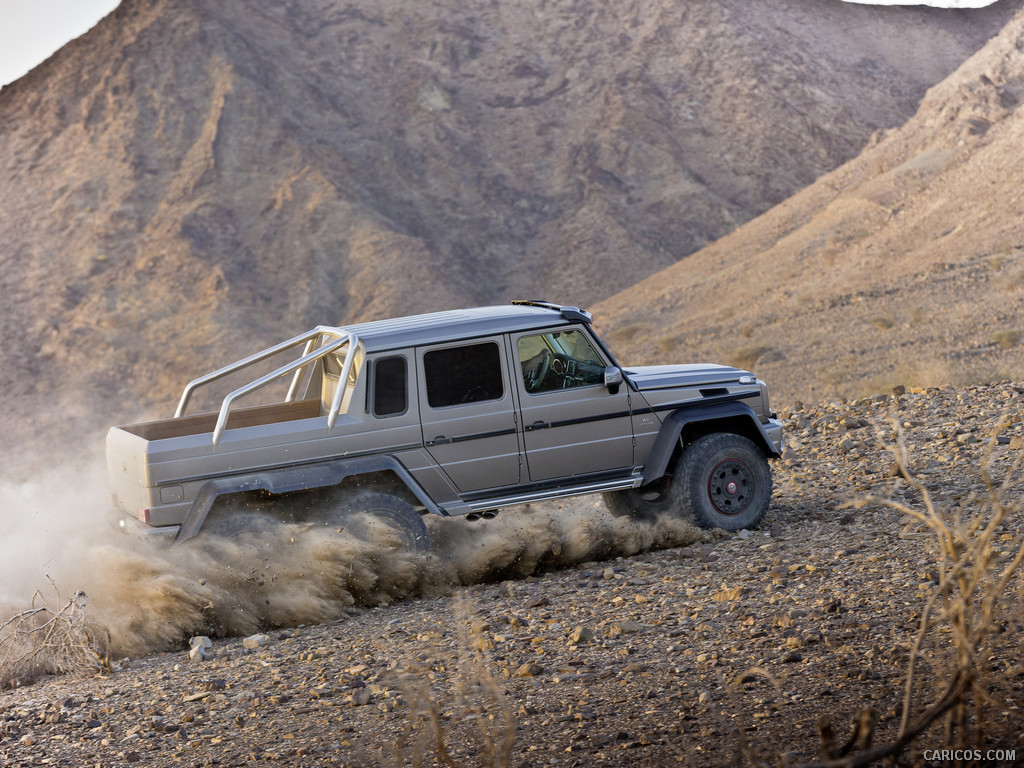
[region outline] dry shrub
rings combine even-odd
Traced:
[[[876,394],[890,394],[894,386],[902,384],[908,389],[921,389],[951,387],[962,388],[1016,379],[1016,372],[1010,368],[995,361],[968,358],[956,360],[925,357],[896,363],[886,374],[869,377],[860,377],[854,364],[841,369],[834,375],[824,377],[833,385],[850,385],[841,388],[843,394],[849,397],[860,397]]]
[[[992,334],[992,341],[1003,349],[1011,349],[1017,346],[1021,339],[1022,333],[1016,330],[1000,330]]]
[[[406,661],[397,671],[399,688],[407,708],[404,731],[391,747],[381,750],[379,765],[391,767],[436,765],[455,768],[470,764],[493,768],[508,768],[517,734],[517,722],[506,697],[492,671],[493,665],[487,653],[494,647],[486,624],[473,616],[472,608],[463,600],[457,600],[452,611],[459,641],[453,658],[445,659],[444,652],[425,653]],[[434,674],[435,669],[449,673],[445,675]]]
[[[647,333],[648,329],[646,325],[642,324],[631,324],[614,330],[607,333],[608,337],[612,342],[627,345],[632,342],[640,335]]]
[[[735,367],[748,370],[754,367],[760,362],[768,362],[781,357],[775,348],[767,345],[750,345],[742,348],[736,351],[731,357],[729,361]]]
[[[984,754],[986,749],[1005,742],[1006,734],[993,730],[992,710],[1004,708],[999,697],[1022,667],[1022,648],[1014,638],[999,637],[1013,622],[1024,623],[1020,597],[1024,539],[1021,529],[1024,506],[1018,496],[1024,475],[1024,450],[1018,451],[1000,483],[994,479],[996,436],[1006,422],[996,427],[980,469],[984,492],[973,492],[955,504],[939,504],[914,471],[900,424],[895,422],[898,444],[891,448],[898,478],[918,501],[909,503],[875,495],[852,502],[851,507],[881,506],[903,513],[908,520],[902,535],[923,536],[932,544],[934,558],[933,577],[936,583],[923,608],[908,659],[901,706],[901,721],[895,737],[874,747],[876,712],[867,706],[856,713],[847,738],[837,736],[830,718],[824,714],[817,720],[823,760],[792,768],[861,768],[877,764],[904,765],[901,756],[914,741],[927,735],[928,749],[947,750],[962,755]],[[788,756],[768,756],[753,747],[741,727],[736,728],[737,763],[758,766],[790,765]],[[766,671],[757,667],[745,670],[723,687],[742,724],[744,712],[735,697],[742,684],[761,677],[778,690],[781,685]],[[723,718],[723,729],[730,730]]]
[[[923,527],[933,543],[937,584],[926,601],[909,657],[899,731],[890,742],[871,748],[874,712],[866,709],[858,713],[851,739],[844,748],[836,748],[827,717],[819,723],[826,764],[832,768],[865,766],[900,755],[912,741],[942,724],[942,748],[953,750],[981,749],[999,734],[990,733],[990,710],[999,703],[995,691],[1000,682],[989,676],[993,669],[1013,670],[1020,662],[1020,647],[996,639],[1007,615],[1021,606],[1009,594],[1019,576],[1024,554],[1024,537],[1020,532],[1021,501],[1012,495],[1021,483],[1024,452],[1019,452],[1000,483],[993,478],[995,435],[991,440],[980,470],[985,492],[973,493],[955,505],[939,505],[922,481],[914,475],[907,446],[897,424],[899,440],[893,451],[899,475],[921,501],[911,504],[888,497],[870,497],[857,502],[855,506],[879,505],[901,512],[909,519],[908,527]],[[933,733],[929,745],[938,744]]]
[[[63,604],[55,587],[57,610],[51,609],[42,593],[38,589],[33,595],[29,608],[13,615],[0,626],[0,689],[22,685],[33,681],[43,674],[74,673],[89,671],[111,671],[110,660],[104,653],[110,639],[106,636],[100,641],[102,631],[90,626],[86,618],[87,595],[81,591]]]
[[[667,354],[674,352],[679,345],[680,340],[679,337],[673,336],[669,337],[662,337],[656,341],[656,345],[660,352]]]
[[[1008,238],[1004,237],[997,242],[994,247],[995,250],[998,255],[992,258],[1001,258],[1010,254],[1017,246]]]
[[[928,317],[928,313],[926,309],[922,307],[912,307],[909,312],[909,321],[914,325],[919,325],[925,322]]]
[[[871,318],[871,323],[879,329],[889,329],[895,326],[895,319],[890,315],[880,315]]]
[[[1016,269],[1004,278],[1003,285],[1004,290],[1008,292],[1013,292],[1024,286],[1024,269]]]

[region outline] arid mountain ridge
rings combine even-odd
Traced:
[[[573,1],[529,5],[294,2],[126,2],[115,13],[0,94],[0,319],[0,379],[8,399],[6,466],[24,453],[24,441],[74,426],[85,434],[112,421],[165,412],[185,378],[309,326],[532,296],[590,305],[655,272],[650,281],[597,307],[600,319],[619,339],[623,357],[733,356],[739,337],[766,348],[758,372],[800,368],[801,336],[778,318],[787,345],[758,343],[772,332],[764,308],[782,292],[821,292],[805,271],[777,272],[778,252],[754,269],[756,245],[726,238],[697,256],[689,255],[783,201],[790,232],[828,196],[821,183],[848,187],[871,178],[871,164],[846,166],[794,198],[790,196],[859,153],[879,132],[903,125],[925,93],[1004,27],[1022,3],[1005,0],[979,12],[864,7],[824,0],[599,5]],[[1014,51],[1002,69],[986,63],[991,93],[959,73],[931,93],[917,117],[921,132],[947,130],[921,116],[959,98],[961,116],[990,108],[989,126],[1012,119]],[[998,133],[972,124],[957,164]],[[746,281],[700,293],[721,267],[738,269]],[[868,150],[890,163],[909,126]],[[855,219],[857,238],[871,240],[876,220]],[[819,237],[850,238],[819,217]],[[845,276],[870,287],[877,272]],[[734,234],[759,232],[763,218]],[[735,313],[724,323],[711,312]]]
[[[881,137],[857,157],[765,214],[688,259],[598,305],[599,316],[641,360],[675,357],[730,360],[757,369],[785,400],[857,396],[893,388],[959,385],[1019,378],[1024,353],[1024,169],[1018,160],[1024,153],[1024,14],[1018,14],[994,40],[928,93],[912,120]]]

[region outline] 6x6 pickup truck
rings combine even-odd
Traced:
[[[382,521],[414,549],[430,546],[422,514],[492,518],[499,509],[539,501],[601,492],[611,513],[649,519],[661,514],[689,516],[700,526],[735,530],[757,526],[768,510],[773,485],[768,460],[782,454],[782,426],[770,409],[766,384],[747,371],[720,365],[620,366],[592,329],[590,314],[578,308],[539,301],[517,301],[509,305],[456,310],[338,327],[318,327],[188,383],[173,418],[111,428],[107,436],[107,463],[120,528],[138,533],[163,534],[179,542],[202,535],[232,535],[265,524],[266,510],[298,522],[357,530],[356,518]],[[219,410],[186,416],[191,398],[201,387],[240,378],[245,382],[222,397]],[[259,405],[238,406],[240,398],[277,388],[288,391]]]

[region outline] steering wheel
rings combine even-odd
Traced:
[[[541,353],[531,358],[531,364],[528,369],[524,372],[524,381],[527,392],[535,392],[547,375],[549,371],[551,363],[551,351],[545,348]]]

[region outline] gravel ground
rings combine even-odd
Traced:
[[[351,615],[322,624],[268,630],[254,637],[214,638],[206,660],[197,661],[182,647],[119,662],[116,672],[94,677],[56,676],[0,693],[0,762],[4,765],[121,766],[126,764],[352,766],[412,764],[433,754],[430,722],[438,722],[452,766],[502,764],[502,753],[512,766],[735,765],[742,744],[776,765],[781,755],[793,765],[822,759],[818,718],[829,717],[839,743],[846,741],[858,710],[869,706],[875,714],[875,744],[891,739],[899,725],[908,658],[925,600],[936,587],[935,551],[921,524],[880,505],[848,506],[850,500],[879,493],[919,507],[920,495],[897,475],[892,455],[881,447],[903,433],[916,473],[945,509],[980,510],[970,495],[985,490],[979,470],[987,449],[992,476],[1001,479],[1024,443],[1017,402],[1024,386],[1004,384],[961,390],[934,390],[786,410],[788,450],[775,465],[776,492],[769,516],[758,531],[704,534],[691,543],[603,561],[592,560],[391,603],[354,609]],[[1022,579],[1011,580],[983,665],[991,698],[988,747],[1016,752],[1016,764],[1024,763],[1024,687]],[[1021,514],[1016,511],[996,536],[996,562],[1004,562],[1020,541]],[[907,763],[927,764],[924,751],[942,746],[942,733],[935,727],[902,754]],[[927,647],[920,665],[931,686],[945,680],[941,645]],[[604,516],[597,501],[581,501],[575,506]],[[1015,503],[1022,487],[1012,483],[1004,495]],[[1005,753],[990,765],[1014,765]]]

